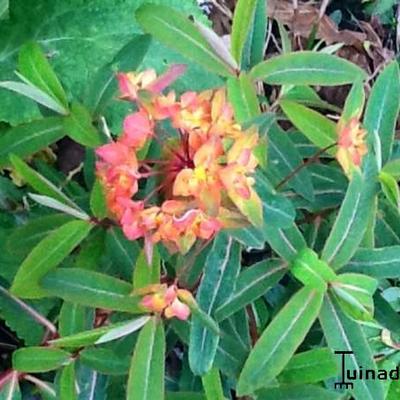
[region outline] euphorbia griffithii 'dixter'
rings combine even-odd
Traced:
[[[111,217],[118,221],[127,237],[132,240],[144,238],[147,249],[151,249],[153,244],[160,241],[171,251],[187,252],[198,239],[210,240],[220,229],[243,226],[249,223],[259,226],[262,222],[262,204],[253,187],[254,181],[252,176],[258,164],[253,152],[258,143],[258,133],[253,127],[245,131],[235,122],[232,107],[227,103],[225,89],[210,90],[199,93],[186,91],[179,99],[173,91],[162,93],[186,68],[181,65],[175,65],[159,78],[152,69],[141,73],[118,74],[118,79],[122,99],[136,103],[138,110],[124,118],[122,133],[116,140],[97,149],[97,174],[104,187],[107,202]],[[145,149],[148,143],[153,140],[160,145],[162,156],[158,159],[139,160],[138,152]],[[157,190],[144,198],[138,198],[139,181],[150,178],[157,179]],[[176,136],[161,140],[162,135],[157,135],[158,127],[168,120],[175,131]]]

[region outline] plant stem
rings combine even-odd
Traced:
[[[301,164],[296,168],[280,182],[279,183],[274,189],[278,190],[283,186],[302,170],[302,169],[316,161],[320,156],[322,154],[326,151],[337,145],[337,142],[336,142],[332,144],[322,149],[321,149],[305,162]]]

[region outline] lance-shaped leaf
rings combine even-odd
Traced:
[[[71,363],[64,367],[61,372],[58,381],[58,400],[77,400],[76,380],[75,367],[75,363]]]
[[[391,305],[382,295],[382,294],[377,291],[374,296],[374,304],[375,310],[374,317],[377,322],[382,326],[391,332],[396,334],[400,334],[400,316],[394,309]]]
[[[131,363],[127,388],[127,400],[164,400],[164,384],[165,346],[166,348],[163,323],[154,317],[149,320],[140,333],[137,341]]]
[[[229,101],[232,105],[234,110],[236,120],[240,123],[248,121],[260,115],[260,109],[254,83],[253,84],[246,73],[241,73],[239,77],[233,77],[228,79],[227,88]]]
[[[19,349],[13,353],[13,368],[22,372],[44,372],[53,370],[67,364],[72,361],[71,354],[63,350],[54,348],[44,347],[28,347]]]
[[[375,134],[379,135],[381,146],[382,164],[385,164],[391,155],[396,123],[398,117],[400,106],[400,79],[398,62],[395,60],[385,68],[376,81],[371,91],[367,105],[364,120],[364,124],[368,132],[370,145],[374,143],[373,138]]]
[[[237,62],[241,65],[242,56],[248,36],[251,30],[257,5],[257,0],[239,0],[236,6],[233,18],[232,26],[231,41],[231,52]]]
[[[247,44],[249,56],[249,60],[248,64],[250,67],[254,66],[259,63],[264,59],[264,49],[268,23],[267,12],[267,5],[265,1],[261,0],[257,0],[255,10],[254,21],[247,40]],[[246,48],[242,58],[242,65],[246,66],[245,58],[246,54]]]
[[[93,116],[97,116],[103,113],[106,107],[118,90],[117,80],[115,75],[115,71],[122,72],[134,71],[138,68],[147,52],[151,41],[150,35],[135,35],[131,41],[130,41],[114,56],[113,60],[102,67],[94,74],[93,78],[87,87],[86,95],[84,97],[85,104],[88,108]]]
[[[326,294],[324,300],[319,319],[326,339],[329,347],[334,351],[349,351],[353,353],[346,355],[346,370],[356,370],[358,375],[361,366],[365,370],[369,369],[373,370],[377,370],[369,344],[360,325],[356,322],[346,316],[341,310],[335,300]],[[384,395],[382,383],[380,380],[372,380],[358,379],[353,381],[354,387],[351,392],[356,400],[384,400]],[[339,365],[340,359],[337,360]]]
[[[354,83],[350,92],[346,99],[346,100],[340,120],[345,123],[349,121],[354,118],[359,119],[359,118],[363,111],[365,102],[365,94],[362,80]]]
[[[206,394],[207,400],[225,400],[223,392],[219,370],[215,368],[213,368],[206,374],[202,378],[203,387]]]
[[[52,215],[42,216],[38,218],[32,218],[25,224],[20,226],[13,230],[7,239],[7,249],[9,249],[17,256],[21,256],[26,257],[33,248],[42,240],[59,227],[72,220],[70,216],[63,214],[50,214]]]
[[[344,272],[353,272],[370,276],[377,279],[392,278],[400,278],[400,270],[399,266],[400,260],[400,246],[389,246],[385,247],[372,249],[362,248],[355,253],[353,257],[343,269]]]
[[[22,95],[28,98],[33,100],[38,103],[62,115],[68,115],[68,110],[67,110],[48,94],[35,86],[24,78],[25,82],[5,81],[0,81],[0,87],[14,92]]]
[[[144,249],[141,251],[136,261],[133,273],[133,286],[134,290],[146,287],[148,285],[160,283],[160,275],[161,261],[159,253],[156,247],[153,250],[152,262],[151,262],[150,266],[147,261],[146,256]]]
[[[29,197],[33,200],[42,205],[53,209],[59,211],[61,211],[69,215],[82,220],[86,221],[90,221],[90,216],[87,214],[77,206],[72,207],[63,203],[51,197],[29,193],[28,192]]]
[[[48,61],[45,55],[38,44],[31,42],[21,47],[19,55],[19,70],[23,76],[39,88],[59,102],[59,103],[63,108],[68,109],[68,101],[65,93],[58,79]]]
[[[108,212],[106,201],[106,197],[104,192],[104,188],[100,181],[96,179],[93,185],[90,197],[90,208],[94,216],[99,219],[103,219],[107,216]]]
[[[381,184],[382,190],[384,194],[388,200],[395,208],[399,209],[400,205],[400,192],[396,179],[391,175],[385,172],[381,171],[379,175],[379,180]]]
[[[249,268],[247,268],[238,276],[233,294],[216,310],[215,317],[217,321],[222,321],[266,293],[271,288],[281,279],[287,270],[287,264],[284,262],[276,260],[269,260],[260,262]]]
[[[112,337],[108,336],[109,341],[116,339],[115,333],[125,332],[129,331],[129,333],[139,329],[148,321],[149,317],[145,316],[146,317],[140,317],[133,320],[120,322],[81,332],[49,341],[50,344],[55,347],[68,348],[84,347],[96,344],[97,340],[102,340],[104,344],[104,336],[112,333]],[[118,335],[116,336],[123,337]]]
[[[257,342],[246,361],[239,379],[237,389],[238,394],[242,395],[254,393],[258,389],[264,386],[278,375],[285,367],[303,340],[317,317],[322,304],[323,294],[308,287],[304,287],[295,294],[279,312],[265,330]]]
[[[376,179],[373,172],[367,171],[362,174],[354,170],[354,172],[344,200],[332,229],[323,249],[321,259],[325,261],[335,270],[339,269],[349,261],[357,249],[362,239],[367,227],[370,213],[373,211],[373,204],[376,191]]]
[[[269,168],[273,171],[275,175],[282,179],[288,176],[300,166],[304,163],[298,151],[286,132],[281,129],[277,124],[274,124],[268,132],[268,152]],[[307,169],[303,168],[288,181],[287,185],[306,199],[312,202],[314,199],[314,189],[310,175]]]
[[[281,384],[298,384],[315,383],[334,377],[338,372],[336,357],[329,348],[316,348],[311,350],[299,353],[294,355],[280,375],[277,378]]]
[[[334,391],[325,389],[320,386],[314,385],[287,385],[281,387],[260,390],[257,394],[257,400],[315,400],[319,399],[330,400],[339,400],[342,398],[342,394]]]
[[[374,309],[373,295],[377,289],[378,283],[375,279],[361,274],[345,273],[336,277],[334,281],[330,282],[330,286],[332,293],[336,298],[338,303],[346,314],[350,317],[357,320],[364,320],[368,321],[373,319]]]
[[[139,305],[141,298],[140,296],[131,296],[132,286],[126,282],[101,273],[84,269],[74,268],[61,268],[47,274],[40,282],[42,292],[47,296],[52,296],[61,298],[68,301],[87,306],[134,313],[143,313],[143,309]]]
[[[122,356],[111,349],[99,347],[90,347],[80,352],[79,359],[84,365],[89,367],[95,370],[100,373],[108,375],[127,375],[129,370],[130,362],[130,358],[128,354]]]
[[[234,289],[237,276],[240,269],[240,245],[231,238],[224,234],[220,234],[215,240],[212,248],[207,258],[204,271],[204,274],[197,293],[197,301],[198,305],[206,315],[211,316],[218,306],[227,300],[231,295]],[[194,314],[191,327],[189,349],[189,359],[191,370],[198,375],[203,375],[211,369],[217,350],[219,339],[217,334],[204,326],[204,323]]]
[[[383,168],[382,171],[391,175],[397,180],[399,180],[400,178],[400,158],[396,158],[387,162]]]
[[[63,125],[63,119],[60,117],[49,117],[34,121],[8,129],[5,133],[0,136],[0,168],[9,165],[9,155],[13,153],[21,157],[26,157],[42,149],[59,140],[66,134]]]
[[[26,163],[22,159],[17,156],[12,154],[10,158],[12,165],[16,171],[24,180],[27,183],[32,187],[39,193],[46,196],[51,197],[57,200],[74,208],[78,208],[78,206],[70,199],[58,188],[54,184],[44,177],[37,172]]]
[[[0,390],[0,400],[22,400],[21,392],[19,385],[19,375],[18,371],[12,371],[2,379],[2,386]]]
[[[81,332],[92,327],[93,326],[94,314],[93,310],[88,307],[85,307],[78,304],[68,302],[64,302],[61,308],[59,316],[58,325],[58,331],[61,337],[68,336],[76,333]]]
[[[300,251],[294,260],[290,269],[293,275],[306,286],[310,286],[319,291],[323,292],[327,290],[327,284],[336,278],[336,274],[325,262],[320,260],[315,252],[307,248]]]
[[[265,239],[274,251],[282,257],[285,261],[291,262],[296,256],[299,251],[306,247],[306,242],[302,234],[298,228],[295,224],[287,228],[280,228],[266,223],[264,230]]]
[[[162,5],[145,4],[136,13],[137,20],[145,32],[152,34],[157,40],[213,72],[223,76],[230,76],[233,72],[229,66],[218,56],[207,41],[192,22],[183,15],[175,10]]]
[[[295,127],[301,131],[312,143],[321,148],[325,148],[334,144],[337,140],[336,125],[326,117],[321,114],[302,105],[288,100],[284,100],[280,102],[280,104],[283,110]],[[328,149],[327,152],[332,155],[336,153],[335,149]]]
[[[89,112],[85,107],[78,103],[73,103],[71,107],[71,114],[64,119],[64,126],[66,134],[72,139],[76,142],[84,146],[92,148],[100,146],[104,142],[102,138],[97,130],[92,123],[92,119]]]
[[[63,261],[71,252],[89,233],[93,226],[92,224],[85,221],[73,221],[67,223],[56,230],[38,244],[26,258],[20,267],[14,279],[11,289],[12,293],[23,298],[39,298],[45,295],[39,284],[41,278]]]
[[[286,84],[299,85],[319,85],[330,86],[341,85],[354,82],[355,80],[364,79],[368,76],[363,70],[354,64],[344,59],[331,55],[309,51],[302,51],[286,54],[274,57],[255,66],[251,72],[251,76],[255,79],[262,79],[267,83],[275,85],[282,85]]]

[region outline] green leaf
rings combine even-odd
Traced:
[[[15,228],[7,238],[7,248],[17,256],[21,256],[26,257],[31,250],[42,240],[62,225],[73,220],[70,216],[62,214],[53,214],[44,216],[28,220],[25,224]]]
[[[367,275],[376,279],[393,278],[400,278],[400,272],[399,266],[400,258],[400,246],[389,246],[380,248],[369,249],[359,248],[352,258],[343,269],[344,272],[352,272]]]
[[[354,118],[359,119],[359,118],[363,111],[365,102],[365,95],[363,83],[362,81],[356,81],[353,85],[351,90],[346,100],[341,117],[341,121],[345,122],[345,123],[349,121]]]
[[[136,264],[133,273],[133,289],[136,290],[148,286],[148,285],[160,283],[160,275],[161,261],[159,253],[156,246],[154,247],[151,265],[148,264],[144,250],[141,251],[136,261]]]
[[[123,356],[118,355],[113,351],[109,349],[105,348],[99,348],[94,347],[90,348],[87,348],[80,352],[80,361],[85,365],[103,374],[110,375],[127,375],[128,373],[130,363],[130,359],[129,355]]]
[[[356,80],[364,79],[368,76],[363,70],[354,64],[344,59],[331,55],[309,51],[301,51],[286,54],[274,57],[255,66],[251,72],[251,76],[255,79],[263,79],[266,83],[274,85],[282,85],[286,84],[299,85],[315,85],[334,86],[352,83]]]
[[[133,269],[140,250],[138,245],[136,242],[128,240],[123,233],[120,228],[113,227],[107,231],[106,242],[107,253],[115,265],[120,267],[126,274],[127,278],[131,279]]]
[[[264,51],[265,41],[267,30],[268,21],[267,14],[266,2],[262,0],[257,0],[255,12],[253,25],[251,33],[251,37],[248,38],[250,49],[250,66],[253,66],[261,62],[264,58]]]
[[[400,192],[396,179],[391,175],[385,172],[381,171],[379,175],[379,180],[381,184],[383,192],[388,200],[397,209],[399,209],[400,205]]]
[[[364,275],[351,273],[345,273],[336,277],[334,281],[329,283],[333,295],[342,309],[349,317],[357,320],[368,321],[373,320],[374,308],[373,295],[377,289],[378,283],[375,279]]]
[[[319,291],[324,292],[327,290],[327,284],[336,278],[336,275],[332,269],[324,262],[320,260],[315,252],[310,249],[306,248],[299,252],[293,262],[290,270],[293,275],[306,286],[311,287]]]
[[[120,326],[113,328],[96,340],[95,344],[100,344],[115,340],[126,336],[136,331],[146,324],[150,317],[148,316],[143,316],[127,322]]]
[[[239,395],[249,394],[266,385],[282,371],[289,361],[303,340],[317,317],[322,304],[323,295],[317,291],[304,287],[293,296],[275,317],[260,337],[247,359],[239,378],[237,389]]]
[[[59,104],[68,110],[68,101],[65,93],[57,77],[38,44],[31,42],[21,47],[19,55],[19,60],[18,67],[22,75],[36,86],[59,102]]]
[[[0,285],[0,314],[5,323],[10,329],[16,333],[18,337],[24,340],[25,345],[33,346],[41,344],[44,333],[44,327],[38,324],[37,320],[33,317],[31,312],[28,312],[27,307],[32,307],[37,312],[35,308],[24,303],[12,295],[4,288]]]
[[[72,207],[61,202],[51,197],[29,193],[28,192],[28,196],[33,200],[39,204],[53,209],[59,211],[61,211],[69,215],[82,220],[86,221],[90,221],[90,216],[87,214],[77,206]]]
[[[131,363],[127,388],[127,400],[164,400],[164,386],[165,340],[163,323],[154,317],[149,320],[140,333],[137,341]]]
[[[89,328],[93,325],[93,313],[88,311],[89,309],[78,304],[68,302],[64,302],[61,308],[59,316],[58,329],[59,333],[62,337],[72,335],[79,332],[83,331]]]
[[[13,368],[18,371],[23,372],[28,372],[33,373],[51,371],[60,367],[68,364],[72,361],[71,354],[63,350],[47,347],[29,347],[25,348],[21,348],[13,353],[12,360]]]
[[[43,149],[65,136],[65,132],[63,126],[63,119],[60,117],[49,117],[34,121],[8,129],[5,133],[0,136],[0,168],[9,165],[9,155],[13,153],[21,157],[26,157]]]
[[[26,163],[22,159],[15,155],[11,153],[10,158],[11,163],[15,170],[24,180],[27,183],[39,193],[55,199],[74,208],[78,208],[78,206],[70,199],[58,188],[54,184],[44,177],[37,172]]]
[[[118,85],[115,76],[115,71],[122,72],[127,72],[136,70],[143,60],[148,50],[151,43],[151,35],[135,35],[133,39],[126,44],[114,57],[111,62],[107,63],[96,72],[88,86],[86,95],[84,97],[85,104],[91,112],[94,117],[104,113],[105,109],[116,93],[118,89]]]
[[[301,131],[312,143],[321,148],[325,148],[334,144],[337,140],[336,125],[326,117],[321,114],[302,105],[288,100],[284,100],[280,102],[280,104],[283,110],[295,127]],[[335,149],[327,149],[328,154],[335,155],[336,151]]]
[[[387,162],[384,167],[383,166],[382,172],[392,175],[396,180],[399,180],[400,178],[400,159],[394,159],[392,160]]]
[[[284,262],[276,260],[265,260],[267,261],[262,261],[241,272],[237,279],[234,292],[215,312],[215,317],[217,321],[222,321],[263,295],[281,279],[287,270],[287,264]]]
[[[87,330],[79,333],[53,340],[49,341],[52,346],[57,347],[73,348],[84,347],[88,346],[93,345],[101,338],[105,335],[117,329],[126,327],[130,323],[132,326],[132,321],[121,321],[123,322],[116,323],[101,327]],[[146,320],[138,318],[138,319],[145,324]]]
[[[189,21],[185,16],[171,8],[161,5],[145,4],[136,13],[137,20],[145,32],[152,34],[158,40],[165,45],[177,51],[186,57],[194,61],[213,72],[223,76],[231,76],[233,72],[216,54],[192,22]]]
[[[228,98],[230,103],[232,104],[237,122],[242,123],[258,116],[261,114],[256,91],[254,84],[252,83],[247,74],[241,73],[239,77],[232,77],[228,79],[227,84]]]
[[[8,81],[0,81],[0,87],[22,95],[49,109],[54,111],[59,114],[63,115],[67,115],[69,111],[62,106],[48,94],[35,86],[28,81],[20,75],[21,79],[25,80],[26,83],[22,82]]]
[[[313,385],[289,385],[287,386],[283,386],[276,388],[264,389],[258,392],[257,400],[318,400],[322,399],[327,400],[340,400],[343,394],[332,391],[327,390],[319,386]]]
[[[346,316],[340,309],[336,302],[330,296],[326,295],[324,301],[319,318],[326,339],[330,349],[333,351],[350,351],[355,353],[346,356],[346,369],[359,371],[361,365],[365,371],[367,369],[377,370],[373,357],[372,351],[360,325]],[[384,396],[382,382],[378,380],[360,380],[351,381],[354,383],[354,389],[350,391],[356,400],[383,400]],[[340,359],[336,360],[339,364]]]
[[[265,239],[274,251],[282,257],[285,261],[291,262],[300,250],[306,247],[306,243],[304,238],[302,234],[298,228],[295,224],[287,228],[280,228],[266,223],[264,230]]]
[[[92,212],[94,216],[100,220],[106,218],[108,211],[104,190],[102,183],[97,179],[96,180],[91,191],[90,202],[90,207]]]
[[[14,279],[11,289],[12,293],[23,298],[39,298],[44,296],[45,294],[39,285],[39,280],[50,271],[63,261],[71,252],[89,233],[93,225],[84,221],[73,221],[67,223],[56,230],[38,244],[26,258],[20,267]]]
[[[268,153],[269,167],[281,180],[288,176],[300,166],[304,163],[298,151],[287,133],[280,128],[277,124],[273,124],[268,133]],[[291,187],[299,194],[309,201],[314,201],[314,188],[312,183],[311,176],[306,168],[303,168],[288,181],[287,186]]]
[[[338,215],[323,249],[321,259],[325,261],[335,270],[339,269],[348,262],[356,251],[362,239],[368,224],[368,215],[373,209],[372,205],[374,200],[376,190],[376,185],[375,178],[368,173],[359,174],[356,170],[354,173]]]
[[[219,305],[226,301],[234,289],[235,282],[240,269],[240,245],[231,238],[224,234],[220,234],[215,239],[205,264],[204,274],[198,290],[196,298],[199,307],[207,316],[211,316]],[[189,348],[189,361],[191,370],[197,375],[203,375],[211,369],[217,350],[219,339],[218,335],[205,326],[203,322],[195,314],[192,319]]]
[[[374,296],[374,300],[375,312],[374,317],[377,322],[382,326],[397,335],[400,334],[400,316],[394,309],[390,304],[382,295],[382,294],[377,291]]]
[[[205,393],[206,393],[207,400],[225,400],[223,392],[219,370],[213,367],[209,372],[202,377],[202,381]]]
[[[239,0],[236,5],[232,23],[231,44],[231,52],[233,56],[240,66],[242,57],[242,56],[245,45],[254,20],[255,13],[257,5],[257,0]]]
[[[58,398],[61,400],[76,400],[77,398],[76,384],[75,369],[75,363],[71,363],[64,367],[61,372],[58,383],[59,387]]]
[[[18,381],[19,381],[19,375],[17,371],[13,371],[11,376],[10,376],[8,381],[3,380],[1,389],[0,390],[0,400],[22,400],[21,392],[20,389]]]
[[[316,383],[337,376],[338,371],[336,359],[331,350],[327,348],[317,348],[294,355],[280,375],[277,378],[280,384],[291,384],[289,385],[297,384]]]
[[[64,129],[68,136],[76,142],[82,145],[87,147],[94,148],[100,146],[104,142],[102,138],[97,130],[92,123],[92,119],[89,112],[85,107],[78,103],[73,103],[71,107],[71,114],[64,119]]]
[[[394,138],[396,122],[398,117],[400,106],[400,82],[398,62],[395,60],[386,67],[381,73],[375,83],[371,91],[365,112],[364,125],[368,132],[370,145],[374,140],[373,138],[375,134],[379,135],[381,144],[382,164],[386,163],[390,157]]]
[[[207,399],[202,393],[196,392],[167,392],[166,395],[166,399],[164,400],[207,400]]]
[[[92,307],[135,313],[139,313],[143,312],[139,305],[140,297],[130,296],[132,289],[131,284],[101,273],[77,268],[61,268],[47,274],[42,280],[40,284],[43,292],[46,296],[52,296],[61,298],[68,301]]]

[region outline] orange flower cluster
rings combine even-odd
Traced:
[[[207,240],[212,238],[221,228],[242,226],[249,221],[254,224],[262,224],[262,203],[253,188],[254,181],[251,175],[259,164],[252,152],[258,143],[258,133],[252,128],[244,132],[234,119],[232,108],[228,103],[223,89],[198,93],[188,92],[178,98],[173,91],[163,95],[162,91],[184,71],[184,66],[176,65],[159,77],[151,70],[137,74],[131,73],[118,75],[120,90],[122,98],[137,103],[138,111],[127,116],[124,122],[122,135],[116,141],[97,148],[97,154],[100,159],[97,164],[97,173],[105,189],[107,203],[112,216],[119,221],[126,236],[132,240],[144,237],[147,249],[161,240],[171,251],[187,252],[198,238]],[[160,141],[155,132],[156,125],[168,119],[176,131],[176,137],[167,139],[161,145],[164,155],[158,160],[138,160],[138,151],[146,148],[146,144],[152,139]],[[149,198],[133,200],[138,191],[138,181],[154,176],[160,178],[158,188],[162,196],[162,204],[149,204]]]
[[[342,124],[337,125],[339,129],[338,150],[336,156],[339,163],[342,167],[345,173],[350,176],[353,169],[361,166],[362,160],[367,153],[368,149],[365,141],[366,131],[360,127],[360,123],[357,118],[353,118],[344,125]]]
[[[150,293],[142,298],[141,305],[149,311],[160,314],[162,314],[168,319],[175,317],[181,320],[187,320],[190,315],[190,309],[188,305],[181,301],[182,300],[188,302],[195,302],[190,292],[184,289],[178,289],[176,285],[168,286],[164,284],[160,285],[156,284],[143,289]]]

